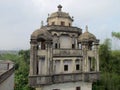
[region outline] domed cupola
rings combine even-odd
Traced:
[[[70,16],[68,13],[64,12],[62,12],[62,7],[60,4],[58,7],[58,11],[53,13],[49,16],[48,15],[47,21],[48,25],[56,25],[67,26],[71,26],[73,21],[73,18],[71,17]]]
[[[87,41],[88,42],[92,42],[96,41],[96,38],[92,33],[88,32],[88,26],[86,26],[86,30],[83,34],[78,37],[78,41],[79,43],[82,42]]]
[[[32,39],[43,40],[47,41],[51,41],[52,40],[52,36],[46,29],[42,28],[36,30],[32,33],[31,38]]]

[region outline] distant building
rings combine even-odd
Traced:
[[[0,61],[0,90],[14,90],[14,63],[8,60],[9,61],[1,60]]]
[[[92,34],[88,31],[88,27],[86,25],[86,31],[82,34],[82,29],[77,27],[72,26],[73,18],[67,13],[62,11],[62,7],[60,4],[58,7],[58,11],[53,13],[47,17],[47,25],[42,25],[41,28],[36,30],[32,33],[31,38],[30,45],[31,43],[30,56],[30,65],[29,82],[30,86],[36,88],[36,90],[92,90],[92,83],[99,79],[99,57],[98,50],[99,40]]]

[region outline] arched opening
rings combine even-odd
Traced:
[[[53,48],[57,49],[58,47],[59,49],[59,40],[57,34],[55,33],[53,37]]]
[[[39,41],[38,45],[38,49],[45,50],[46,48],[46,44],[45,46],[46,42],[45,44],[45,39],[40,37],[39,39],[38,37],[38,43]]]
[[[65,26],[65,22],[63,21],[61,21],[61,26]]]

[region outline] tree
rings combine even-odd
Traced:
[[[4,54],[0,54],[0,59],[5,60],[12,60],[15,64],[15,89],[13,90],[33,90],[33,89],[29,87],[28,82],[29,67],[29,58],[30,60],[29,50],[21,50],[17,53],[19,54],[9,54],[11,53],[7,54],[9,53]]]
[[[119,71],[120,67],[120,51],[116,50],[111,50],[111,44],[109,39],[106,39],[103,44],[100,45],[99,51],[100,55],[99,53],[100,57],[100,72],[101,70],[100,76],[100,80],[95,83],[93,83],[93,90],[120,90],[120,84],[119,86],[120,80],[120,69]]]
[[[106,39],[102,45],[101,43],[99,50],[100,64],[100,69],[104,71],[109,70],[110,69],[108,65],[106,64],[110,64],[109,63],[111,56],[111,44],[110,39]]]
[[[120,32],[112,32],[112,37],[114,37],[120,39]]]

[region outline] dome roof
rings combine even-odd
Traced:
[[[58,11],[51,14],[48,18],[48,19],[58,17],[62,18],[66,18],[71,19],[72,22],[74,20],[70,17],[69,13],[63,12],[61,11],[62,7],[60,4],[58,7]]]
[[[45,40],[52,40],[52,36],[46,29],[42,28],[40,29],[38,29],[33,32],[31,36],[31,39],[37,39],[41,38]]]
[[[96,39],[95,35],[93,35],[93,34],[88,32],[88,27],[86,25],[86,32],[85,32],[81,35],[78,37],[78,42],[87,41],[95,41]]]

